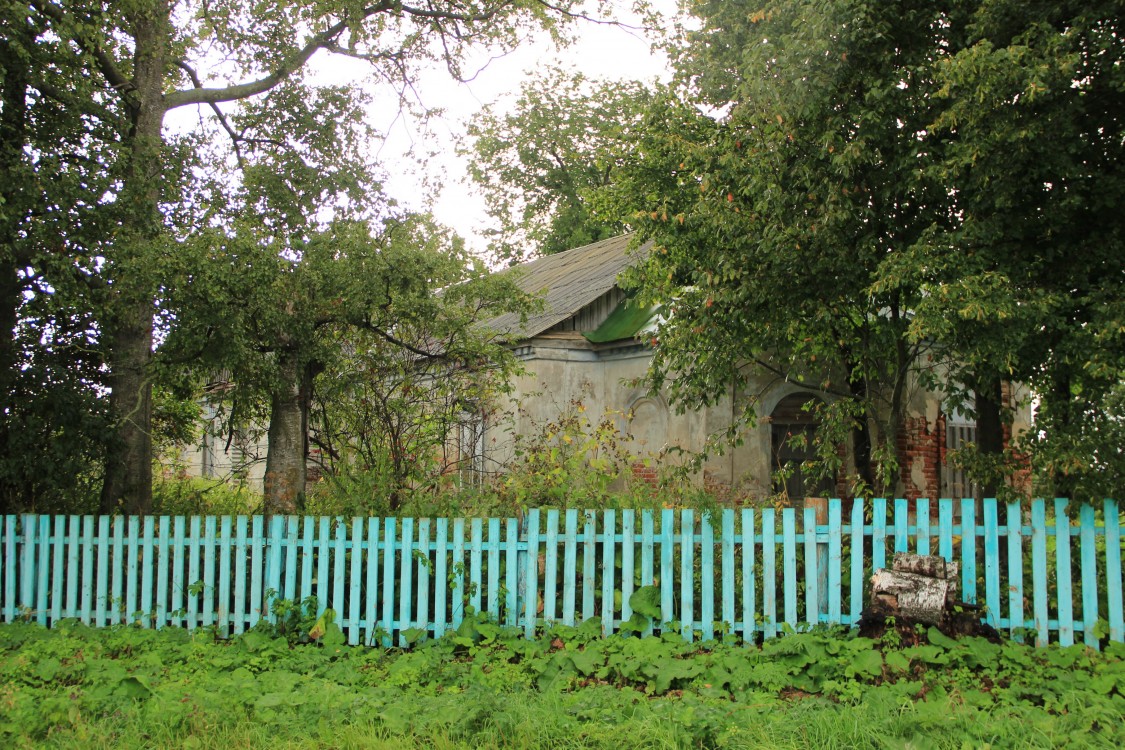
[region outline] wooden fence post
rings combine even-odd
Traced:
[[[816,546],[815,565],[817,585],[817,614],[828,614],[828,579],[829,549],[828,540],[822,537],[822,527],[828,526],[828,498],[805,498],[804,507],[813,509],[815,515],[816,531]],[[805,564],[809,565],[810,561],[806,560]]]

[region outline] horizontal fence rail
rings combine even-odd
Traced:
[[[961,565],[960,599],[983,606],[986,623],[1042,645],[1125,641],[1122,612],[1121,518],[1117,502],[1072,505],[1063,500],[1003,504],[993,500],[857,500],[846,504],[833,498],[819,517],[814,507],[723,509],[712,514],[693,510],[532,510],[521,519],[238,517],[5,516],[0,534],[0,620],[32,620],[47,626],[71,617],[95,626],[131,623],[146,627],[213,627],[225,638],[277,617],[277,603],[315,601],[319,612],[331,607],[349,644],[402,645],[423,633],[437,638],[474,612],[487,612],[495,621],[523,629],[529,637],[544,626],[596,621],[607,635],[630,621],[632,594],[645,587],[662,614],[645,625],[645,632],[679,632],[687,640],[729,637],[750,641],[824,624],[856,625],[864,608],[870,575],[898,552],[937,554]]]

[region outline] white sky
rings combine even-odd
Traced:
[[[545,34],[522,45],[510,55],[491,61],[469,84],[453,81],[444,67],[425,73],[416,87],[426,107],[441,107],[446,113],[430,124],[430,134],[421,133],[417,126],[397,116],[397,105],[375,100],[372,113],[372,125],[389,137],[377,150],[379,160],[388,171],[387,193],[409,209],[424,209],[432,197],[430,208],[438,219],[464,236],[473,250],[482,253],[487,245],[481,234],[487,219],[482,198],[465,182],[466,165],[454,152],[457,138],[465,132],[468,120],[485,105],[503,101],[513,104],[522,84],[536,75],[536,71],[550,64],[576,69],[590,78],[613,80],[665,80],[669,76],[666,57],[651,50],[653,40],[638,28],[577,22],[578,41],[561,50],[555,48]],[[355,62],[326,56],[317,64],[317,76],[338,83],[341,77],[351,77],[345,67]],[[438,156],[417,167],[404,154],[413,146],[417,153],[438,152]],[[426,196],[425,175],[440,179],[444,187],[437,196]],[[653,5],[669,16],[674,12],[676,0],[653,0]],[[637,19],[620,10],[616,16],[639,27]],[[611,4],[620,7],[629,3],[617,0]]]

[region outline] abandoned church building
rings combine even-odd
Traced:
[[[525,372],[515,379],[509,411],[491,415],[458,438],[473,457],[473,470],[486,473],[501,470],[512,452],[514,435],[530,432],[580,403],[587,415],[613,414],[628,441],[627,450],[637,458],[634,473],[653,477],[657,468],[704,449],[708,436],[726,433],[736,420],[734,394],[728,393],[713,406],[680,414],[662,395],[652,395],[641,382],[654,354],[650,343],[661,321],[659,311],[635,307],[620,282],[621,274],[644,258],[648,247],[637,247],[630,236],[621,236],[527,262],[510,269],[522,290],[543,296],[543,309],[521,321],[515,314],[490,321],[522,362]],[[741,444],[707,458],[698,481],[710,487],[757,499],[781,493],[793,502],[809,496],[847,496],[849,491],[843,470],[836,481],[807,478],[799,468],[813,450],[790,439],[794,434],[811,434],[815,427],[813,414],[805,406],[808,401],[825,397],[764,371],[747,385],[758,395],[756,424],[743,428]],[[937,395],[915,385],[909,393],[905,418],[898,435],[899,475],[898,497],[970,497],[978,491],[947,459],[949,452],[975,439],[975,424],[955,410],[947,413]],[[224,452],[225,441],[211,437],[186,456],[190,474],[215,477],[241,461],[251,482],[260,485],[266,446],[235,446]],[[1027,429],[1030,415],[1018,388],[1005,386],[1004,395],[1015,414],[1012,431]],[[793,472],[778,485],[775,469],[789,463]]]

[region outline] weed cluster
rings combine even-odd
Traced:
[[[556,627],[534,641],[476,616],[439,640],[422,641],[409,651],[348,647],[326,635],[304,646],[260,629],[225,643],[205,631],[86,628],[74,622],[50,631],[24,624],[0,626],[0,738],[7,746],[224,747],[470,747],[549,748],[694,747],[698,748],[863,746],[868,747],[1112,747],[1125,741],[1125,647],[1114,643],[1103,655],[1080,647],[1037,649],[1014,641],[997,644],[974,638],[954,641],[931,629],[907,647],[892,646],[841,631],[816,631],[770,640],[760,647],[722,643],[690,644],[676,638],[601,637],[594,622],[576,628]]]

